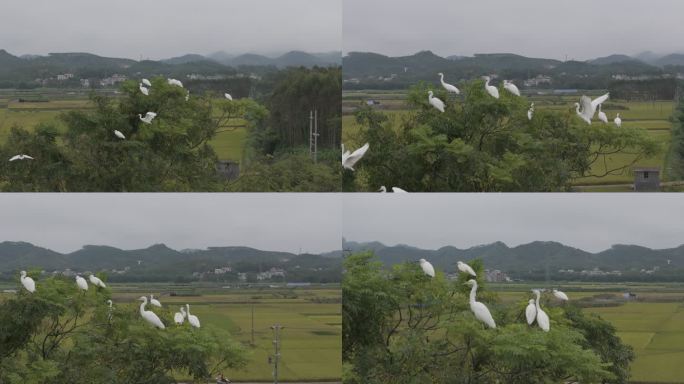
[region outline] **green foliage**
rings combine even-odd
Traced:
[[[494,294],[488,291],[483,281],[476,298],[488,306],[497,324],[497,329],[487,329],[470,313],[467,296],[469,289],[462,284],[470,277],[462,273],[455,281],[449,281],[439,271],[434,279],[427,277],[415,263],[397,264],[390,271],[384,270],[371,253],[353,254],[346,259],[343,286],[343,349],[345,383],[493,383],[612,382],[624,382],[632,356],[629,348],[620,343],[612,327],[597,317],[586,318],[578,308],[543,305],[551,320],[551,331],[547,333],[524,322],[525,299],[511,308],[500,305]],[[482,263],[470,261],[476,272],[482,272]]]

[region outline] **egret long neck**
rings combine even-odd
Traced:
[[[539,291],[535,291],[536,298],[535,303],[536,309],[539,310],[540,308],[539,303],[540,295]]]
[[[142,315],[145,311],[145,309],[146,301],[143,301],[140,306],[140,312]]]
[[[473,285],[471,288],[469,299],[470,303],[474,303],[476,298],[477,283],[475,281]]]

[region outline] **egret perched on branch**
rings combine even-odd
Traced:
[[[422,258],[419,261],[419,263],[421,268],[425,274],[431,277],[435,277],[435,272],[434,268],[431,263],[426,260]]]
[[[180,308],[180,312],[176,312],[174,315],[174,322],[178,325],[182,325],[186,316],[184,307],[181,306]]]
[[[150,304],[157,307],[162,307],[162,305],[157,299],[156,300],[152,294],[150,296]]]
[[[34,158],[28,155],[24,154],[18,154],[20,155],[16,155],[10,158],[9,161],[12,162],[18,160],[23,160],[27,159],[29,160],[33,160]]]
[[[497,99],[499,98],[499,92],[497,88],[493,86],[489,85],[490,80],[491,80],[489,76],[484,76],[483,78],[485,81],[485,90],[493,97]]]
[[[476,272],[467,264],[463,262],[459,261],[457,263],[457,267],[461,272],[466,273],[473,276],[474,277],[476,277]]]
[[[187,308],[186,314],[188,321],[192,327],[196,328],[200,328],[200,322],[197,316],[193,315],[190,313],[189,304],[186,304],[186,310]]]
[[[117,130],[114,130],[114,132],[115,136],[119,138],[120,139],[124,140],[125,138],[124,134]]]
[[[614,122],[618,128],[622,126],[621,125],[622,121],[620,117],[620,113],[617,113],[617,115],[615,119],[614,118]]]
[[[553,289],[552,292],[554,296],[558,299],[562,301],[568,301],[569,299],[567,295],[563,292],[556,289]]]
[[[534,299],[530,299],[527,306],[525,310],[526,322],[527,320],[528,325],[532,325],[537,315],[536,307]]]
[[[31,293],[34,293],[36,289],[34,280],[30,277],[28,277],[26,271],[21,271],[20,274],[20,281],[24,288]]]
[[[504,89],[517,96],[520,96],[520,92],[516,85],[511,82],[508,80],[503,80],[503,85]]]
[[[476,293],[478,285],[476,281],[470,278],[465,284],[471,287],[469,298],[469,302],[471,310],[477,319],[486,324],[490,328],[496,328],[495,322],[489,310],[483,303],[476,301]]]
[[[152,120],[157,116],[157,114],[153,112],[147,112],[144,118],[143,118],[141,114],[139,114],[139,119],[145,123],[147,124],[151,124]]]
[[[366,143],[365,145],[351,153],[347,150],[346,152],[342,143],[342,164],[343,168],[348,169],[354,172],[354,166],[365,154],[369,148],[369,143]]]
[[[461,93],[460,92],[458,88],[453,85],[449,84],[444,82],[444,77],[443,73],[438,73],[439,77],[440,75],[440,80],[441,84],[447,91],[448,92],[453,93],[457,95]]]
[[[165,329],[165,326],[157,315],[151,311],[144,310],[147,303],[147,297],[143,296],[138,299],[144,302],[140,306],[140,313],[143,319],[152,325],[160,329]]]
[[[149,95],[149,89],[143,86],[142,82],[140,85],[139,83],[139,89],[141,92],[142,93],[147,96]]]
[[[89,277],[90,283],[96,286],[97,287],[106,288],[106,286],[101,279],[92,274],[90,274]]]
[[[231,101],[233,100],[232,96],[228,93],[225,93],[224,95],[226,99],[230,100]]]
[[[531,103],[530,107],[527,113],[528,120],[532,120],[532,119],[534,112],[534,103]]]
[[[80,290],[86,291],[88,290],[88,286],[87,282],[84,278],[79,275],[77,275],[75,279],[77,285]]]
[[[182,82],[178,80],[172,78],[167,80],[168,84],[178,86],[182,88],[183,86]]]
[[[608,119],[606,114],[601,110],[602,106],[602,104],[599,104],[598,107],[598,119],[604,123],[608,123]]]
[[[143,84],[148,87],[151,87],[152,86],[151,82],[147,79],[143,78],[142,80],[142,84]]]
[[[601,104],[606,101],[609,97],[609,92],[593,100],[587,96],[583,95],[580,99],[580,103],[575,103],[576,109],[576,114],[583,120],[589,124],[591,124],[591,120],[593,117],[599,104]]]
[[[433,91],[429,91],[428,94],[428,100],[430,105],[431,105],[438,110],[443,113],[444,111],[445,105],[443,101],[436,97],[433,97]]]
[[[536,295],[535,307],[536,311],[536,321],[539,326],[543,331],[548,332],[550,328],[550,324],[548,315],[542,310],[539,304],[540,295],[540,291],[537,289],[531,291]]]

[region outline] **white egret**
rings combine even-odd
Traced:
[[[439,77],[440,75],[440,80],[441,84],[447,91],[448,92],[453,93],[457,95],[460,94],[460,90],[456,87],[454,85],[450,84],[444,82],[444,77],[443,73],[438,73]]]
[[[143,78],[142,81],[142,82],[145,86],[150,87],[152,86],[151,82],[147,79]]]
[[[113,305],[113,303],[111,299],[109,299],[107,300],[108,308],[108,321],[111,321],[112,317]]]
[[[106,286],[103,281],[94,275],[90,273],[89,278],[90,283],[97,287],[106,288]]]
[[[621,125],[622,121],[620,117],[620,113],[617,113],[617,115],[614,120],[614,122],[618,128],[622,126]]]
[[[408,192],[398,187],[392,187],[392,192],[395,193],[408,193]]]
[[[548,332],[550,328],[550,324],[548,315],[542,310],[539,304],[540,294],[539,290],[536,289],[532,291],[536,296],[535,306],[536,308],[536,321],[539,326],[543,331]]]
[[[160,329],[165,329],[165,326],[157,315],[151,311],[144,310],[147,303],[147,297],[143,296],[138,299],[144,302],[140,306],[140,313],[143,319],[152,325]]]
[[[503,85],[504,89],[517,96],[520,96],[520,92],[516,85],[511,82],[508,80],[503,80]]]
[[[190,97],[190,93],[188,90],[187,93],[185,97],[185,101],[188,101]]]
[[[465,284],[471,286],[471,289],[469,297],[469,302],[471,310],[477,319],[486,324],[490,328],[496,328],[495,322],[490,312],[487,307],[483,303],[476,301],[476,292],[478,286],[476,280],[471,279]]]
[[[459,261],[457,263],[457,267],[461,272],[466,273],[473,276],[474,277],[476,277],[476,272],[467,264],[463,262]]]
[[[196,328],[200,328],[200,322],[197,316],[193,315],[190,313],[189,304],[186,304],[186,314],[188,321],[192,327]]]
[[[152,294],[150,296],[150,304],[157,307],[162,307],[162,305],[157,299],[156,300]]]
[[[178,325],[182,325],[184,321],[185,317],[185,311],[184,307],[181,306],[180,308],[180,312],[176,312],[174,315],[174,322]]]
[[[143,118],[141,114],[139,114],[139,119],[145,123],[147,124],[151,124],[152,120],[157,116],[157,114],[153,112],[147,112],[144,118]]]
[[[178,80],[170,78],[171,79],[167,79],[168,84],[178,86],[182,88],[183,86],[182,82]]]
[[[599,104],[601,104],[606,101],[609,97],[609,93],[607,93],[593,100],[587,96],[583,95],[580,99],[580,103],[575,103],[576,109],[576,114],[583,120],[589,124],[591,124],[591,120],[593,117]]]
[[[20,279],[21,283],[25,289],[31,293],[35,292],[36,288],[34,280],[30,277],[28,277],[26,271],[21,271],[20,274]]]
[[[534,112],[534,103],[531,103],[530,107],[527,113],[528,120],[532,120],[532,119]]]
[[[598,119],[604,123],[608,123],[608,119],[606,114],[601,110],[602,106],[602,104],[599,104],[598,107]]]
[[[10,158],[9,161],[12,162],[18,160],[23,160],[27,159],[29,160],[33,160],[34,158],[28,155],[24,154],[18,154],[20,155],[16,155]]]
[[[558,299],[562,301],[568,301],[569,299],[567,295],[563,292],[556,289],[553,289],[552,292],[554,296]]]
[[[233,100],[232,96],[228,93],[225,93],[224,95],[226,99],[230,100],[231,101]]]
[[[485,81],[485,90],[493,97],[497,99],[499,98],[499,92],[497,88],[493,86],[489,85],[490,80],[491,80],[489,76],[484,76],[483,78]]]
[[[369,148],[369,143],[366,143],[365,145],[351,153],[348,151],[344,152],[344,146],[342,146],[342,164],[343,168],[348,169],[354,171],[354,166],[365,154]]]
[[[535,301],[534,299],[530,299],[526,308],[525,312],[526,320],[528,324],[528,325],[532,325],[536,318],[537,314],[536,308]]]
[[[431,263],[426,260],[422,258],[419,261],[419,263],[421,268],[425,274],[431,277],[435,277],[435,272],[434,268]]]
[[[143,86],[142,82],[140,85],[139,83],[139,89],[141,92],[143,94],[147,96],[149,95],[149,89]]]
[[[119,138],[120,139],[124,140],[126,138],[124,134],[121,132],[117,130],[114,130],[114,132],[115,136]]]
[[[428,94],[428,98],[429,104],[441,112],[444,112],[445,105],[443,101],[438,98],[433,96],[433,91],[429,91]]]
[[[77,285],[80,290],[86,291],[88,290],[88,286],[87,282],[84,278],[79,275],[77,275],[75,279]]]

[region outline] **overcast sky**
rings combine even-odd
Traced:
[[[684,34],[684,24],[681,19],[684,14],[684,2],[680,0],[581,0],[565,1],[543,0],[487,0],[465,1],[442,0],[401,1],[391,0],[344,0],[344,51],[372,51],[394,56],[412,54],[421,50],[429,50],[442,55],[471,55],[475,53],[515,53],[533,57],[542,57],[563,60],[566,55],[570,59],[584,60],[614,53],[633,54],[648,50],[660,53],[682,52],[681,38]]]
[[[300,50],[311,52],[341,51],[342,0],[118,0],[114,2],[101,0],[22,0],[18,1],[2,1],[0,12],[0,47],[15,55],[30,54],[46,54],[50,52],[87,52],[113,57],[161,59],[191,53],[204,54],[222,50],[232,53],[264,53]]]
[[[333,194],[284,194],[224,194],[161,194],[94,194],[44,194],[0,194],[0,210],[2,217],[0,224],[0,241],[24,241],[61,252],[71,252],[86,244],[115,246],[124,249],[139,249],[158,243],[164,243],[173,249],[198,248],[203,249],[209,246],[248,246],[260,249],[295,252],[326,252],[341,249],[341,200]]]
[[[448,245],[464,248],[501,241],[511,246],[537,241],[555,241],[591,252],[603,251],[614,244],[634,244],[655,248],[675,247],[684,243],[684,194],[638,194],[630,193],[608,194],[571,193],[548,194],[475,194],[454,193],[450,194],[409,194],[403,195],[381,194],[345,194],[344,199],[343,233],[346,239],[353,241],[379,241],[388,245],[405,244],[427,249],[436,249]]]

